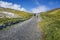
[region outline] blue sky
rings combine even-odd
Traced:
[[[60,0],[3,0],[1,1],[6,2],[19,5],[28,11],[32,11],[30,10],[35,11],[39,11],[38,12],[42,9],[42,11],[46,9],[46,10],[50,10],[56,8],[60,8],[60,4],[59,6],[60,2]],[[43,8],[44,8],[44,9],[43,10]],[[37,9],[38,10],[36,10],[36,9]]]

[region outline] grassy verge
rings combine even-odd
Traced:
[[[21,22],[25,21],[25,19],[19,18],[0,18],[0,30],[3,30],[1,29],[8,27],[6,26],[10,26],[18,23]]]
[[[18,23],[22,22],[31,18],[32,16],[28,18],[0,18],[0,31],[6,30],[10,28],[12,28],[10,27]]]
[[[42,19],[40,23],[39,24],[42,29],[43,35],[43,40],[60,40],[60,15],[59,11],[55,12],[57,11],[53,11],[50,13],[51,12],[45,13],[40,14],[40,16]]]

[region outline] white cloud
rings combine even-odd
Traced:
[[[30,10],[34,13],[46,12],[45,11],[49,10],[49,8],[45,6],[39,6],[35,8],[33,8]]]
[[[2,1],[0,1],[0,7],[9,8],[22,11],[26,11],[26,9],[22,7],[21,6],[21,5],[11,3]]]

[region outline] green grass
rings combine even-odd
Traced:
[[[43,13],[40,14],[40,16],[42,19],[40,23],[40,27],[42,28],[43,36],[43,40],[60,40],[60,9],[57,9]]]
[[[15,22],[19,20],[23,20],[25,19],[17,18],[0,18],[0,24],[6,24],[11,22]]]
[[[8,26],[11,26],[24,21],[27,19],[17,18],[0,18],[0,30],[1,30],[8,27]],[[10,28],[11,27],[9,27],[9,28]]]
[[[15,10],[7,8],[4,8],[0,7],[0,12],[10,12],[15,14],[19,17],[15,18],[5,18],[7,17],[0,18],[0,26],[4,25],[3,26],[10,24],[8,23],[12,24],[16,24],[20,22],[22,22],[31,18],[33,15],[32,13],[25,12],[23,11]],[[1,15],[4,16],[6,15]],[[8,28],[10,28],[9,26]],[[5,29],[5,28],[4,27],[4,29]]]
[[[23,11],[15,10],[7,8],[0,8],[0,12],[9,12],[13,13],[17,15],[21,18],[28,19],[32,17],[34,15],[31,13],[25,12]]]

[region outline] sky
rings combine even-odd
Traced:
[[[9,8],[18,10],[23,11],[31,12],[36,13],[43,12],[57,8],[60,8],[60,0],[0,0],[0,7]]]

